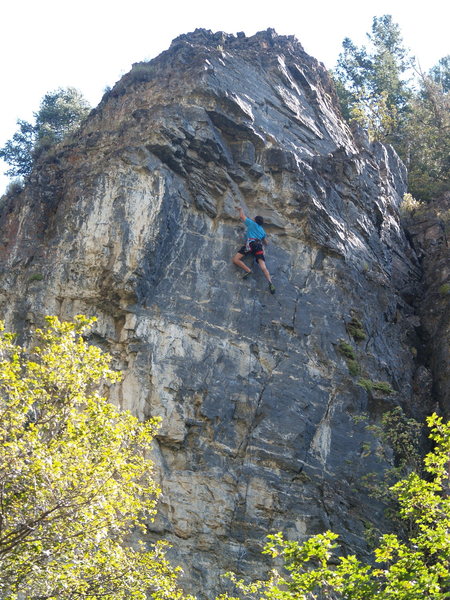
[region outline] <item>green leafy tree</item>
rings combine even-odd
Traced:
[[[28,122],[23,120],[18,120],[17,123],[19,129],[13,136],[0,150],[0,158],[9,164],[11,168],[6,171],[7,176],[23,176],[27,175],[31,172],[33,161],[33,150],[36,139],[36,134],[35,127]]]
[[[439,60],[437,64],[430,70],[430,76],[434,82],[440,86],[444,95],[450,91],[450,55],[447,55]]]
[[[47,149],[75,130],[90,111],[90,106],[79,91],[70,87],[66,89],[61,88],[53,92],[47,93],[42,100],[38,112],[33,114],[35,119],[34,125],[21,119],[17,121],[19,129],[13,136],[0,150],[0,156],[11,168],[5,172],[10,176],[25,176],[30,174],[34,161],[43,150]]]
[[[48,93],[42,99],[39,111],[35,114],[36,119],[35,126],[37,130],[37,138],[40,144],[46,143],[53,144],[60,141],[67,135],[76,129],[80,123],[87,115],[90,110],[90,106],[79,91],[74,88],[67,88]]]
[[[373,71],[373,88],[376,93],[387,92],[389,104],[401,108],[407,100],[408,94],[405,83],[402,79],[405,73],[411,66],[411,59],[406,48],[404,47],[399,25],[393,22],[390,14],[378,18],[374,16],[372,26],[372,33],[368,37],[374,49],[371,59]]]
[[[408,540],[404,540],[393,534],[382,535],[374,552],[374,564],[365,564],[354,555],[344,556],[342,552],[336,554],[338,536],[330,531],[312,537],[302,544],[284,539],[281,533],[270,536],[264,552],[273,557],[281,557],[284,562],[284,572],[272,571],[269,579],[248,584],[230,575],[242,597],[272,600],[313,600],[317,598],[338,598],[349,600],[446,600],[450,597],[450,501],[449,490],[450,423],[445,424],[436,414],[428,418],[434,449],[424,458],[424,477],[413,472],[390,488],[398,500],[400,517],[414,522],[415,527]],[[222,595],[221,600],[230,600],[231,596]]]
[[[450,100],[449,85],[450,81],[449,56],[439,62],[428,74],[418,72],[419,82],[419,89],[411,100],[409,114],[405,124],[405,138],[399,149],[400,153],[408,166],[410,191],[414,196],[423,200],[429,200],[450,189]]]
[[[410,193],[422,200],[429,200],[450,189],[449,175],[450,167],[450,95],[450,56],[443,57],[426,75],[417,70],[413,86],[407,78],[415,62],[404,47],[399,27],[389,15],[373,18],[372,29],[368,36],[369,46],[358,47],[348,37],[342,42],[343,50],[338,59],[334,76],[344,118],[361,125],[367,130],[370,139],[392,143],[408,169]]]
[[[184,596],[177,587],[176,572],[165,559],[163,543],[147,548],[132,539],[131,533],[142,527],[142,518],[151,518],[159,491],[152,476],[152,464],[147,457],[157,426],[156,419],[141,423],[127,411],[119,411],[98,392],[120,378],[110,367],[110,357],[83,340],[91,321],[79,315],[72,323],[62,323],[55,317],[49,317],[47,329],[36,331],[37,346],[29,353],[15,343],[14,336],[0,327],[0,594],[2,600],[86,599],[119,600],[123,598],[167,598],[180,599]]]
[[[338,94],[342,103],[344,115],[366,127],[371,138],[391,142],[398,138],[401,134],[402,119],[406,111],[410,93],[405,78],[412,61],[404,47],[399,27],[388,14],[381,17],[374,17],[371,32],[368,36],[369,47],[357,47],[348,37],[342,42],[343,50],[338,59],[334,75],[339,82]]]

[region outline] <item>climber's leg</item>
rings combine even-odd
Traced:
[[[234,256],[232,260],[233,264],[241,268],[247,273],[251,273],[251,269],[242,261],[243,256],[244,258],[244,253],[239,252],[234,255]]]

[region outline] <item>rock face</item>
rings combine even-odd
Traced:
[[[423,205],[413,210],[405,218],[406,229],[421,264],[423,272],[423,292],[418,303],[418,314],[420,315],[421,331],[420,337],[422,341],[420,348],[423,356],[423,362],[431,371],[435,397],[439,404],[439,408],[446,418],[450,419],[450,370],[449,366],[450,344],[450,251],[449,247],[450,219],[450,191],[427,205]]]
[[[359,417],[378,422],[382,413],[399,404],[407,413],[422,418],[432,404],[430,371],[417,361],[419,319],[413,308],[422,275],[419,262],[401,227],[398,208],[405,189],[405,170],[391,148],[369,144],[360,132],[351,132],[340,116],[333,86],[323,65],[307,55],[295,38],[277,36],[271,29],[248,38],[200,30],[176,39],[169,50],[150,62],[137,64],[103,99],[75,136],[41,159],[23,193],[3,200],[1,219],[1,311],[9,325],[24,331],[50,313],[69,319],[79,312],[100,318],[91,340],[110,351],[126,376],[111,399],[141,418],[160,414],[164,419],[155,452],[163,491],[157,521],[148,525],[148,539],[162,536],[173,543],[175,559],[185,567],[186,589],[210,597],[224,586],[220,574],[229,569],[259,576],[267,569],[260,551],[267,533],[281,530],[294,539],[332,528],[355,551],[365,553],[364,532],[369,522],[383,523],[383,507],[368,496],[360,480],[365,473],[381,471],[392,458],[387,447],[384,456],[368,455],[367,446],[382,448]],[[272,296],[259,269],[247,282],[229,261],[243,241],[236,207],[264,217],[270,239],[266,258],[278,292]],[[387,382],[393,393],[359,386],[360,379]],[[343,341],[353,347],[353,363],[343,355]]]

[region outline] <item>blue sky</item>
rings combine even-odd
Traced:
[[[249,35],[272,26],[279,34],[296,36],[308,52],[330,68],[334,66],[344,37],[349,37],[358,44],[364,44],[374,16],[391,14],[400,27],[405,44],[420,61],[425,71],[450,52],[448,25],[450,21],[450,5],[442,0],[428,0],[425,4],[404,0],[383,0],[367,3],[361,0],[282,0],[268,2],[249,0],[226,0],[222,2],[163,0],[79,0],[75,2],[60,0],[14,0],[2,5],[2,21],[0,27],[0,49],[3,93],[1,99],[0,124],[0,147],[15,133],[17,118],[31,120],[44,94],[60,87],[77,87],[94,107],[98,103],[106,86],[111,86],[138,61],[151,59],[169,46],[172,39],[198,27],[235,33],[242,31]],[[8,178],[0,176],[0,194],[5,188]],[[0,174],[7,167],[0,162]]]

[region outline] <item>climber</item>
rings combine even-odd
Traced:
[[[273,295],[275,292],[275,287],[272,282],[270,274],[266,266],[263,246],[268,244],[266,233],[262,227],[264,223],[263,217],[257,215],[253,221],[245,215],[242,208],[239,208],[239,216],[246,226],[246,242],[233,257],[232,262],[244,270],[245,272],[243,279],[247,279],[251,275],[252,271],[242,260],[246,255],[251,254],[257,262],[269,284],[269,290]]]

